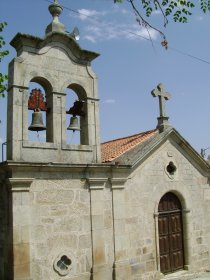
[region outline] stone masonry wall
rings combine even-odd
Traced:
[[[124,259],[128,258],[131,269],[131,279],[145,280],[150,279],[158,279],[159,260],[157,254],[158,230],[154,215],[158,213],[158,204],[162,196],[167,192],[174,192],[181,201],[183,210],[184,241],[185,251],[185,264],[187,269],[194,270],[200,270],[210,265],[210,218],[209,220],[210,210],[209,204],[210,196],[210,188],[205,177],[191,164],[190,160],[173,145],[168,141],[140,166],[133,173],[125,186],[124,198],[125,200],[125,218],[122,222],[121,235],[123,240],[127,240],[122,245],[124,249]],[[178,169],[172,179],[167,172],[166,167],[172,160]]]
[[[192,271],[197,271],[210,267],[210,188],[207,180],[195,166],[191,159],[173,142],[167,141],[147,159],[133,170],[126,181],[126,175],[116,167],[112,174],[101,169],[99,174],[94,167],[89,174],[90,179],[82,179],[83,173],[74,173],[73,169],[69,173],[47,172],[33,173],[32,169],[27,173],[28,179],[21,173],[16,173],[16,178],[10,178],[11,187],[11,205],[13,240],[14,271],[16,279],[27,280],[59,279],[72,280],[121,280],[155,280],[160,278],[158,227],[158,205],[161,198],[166,192],[172,192],[180,199],[182,206],[185,259],[185,269]],[[0,230],[0,246],[1,252],[8,252],[8,232],[7,223],[9,219],[5,214],[8,199],[6,190],[9,186],[1,186],[0,207],[0,218],[3,226]],[[172,177],[167,171],[166,167],[171,160],[178,169]],[[6,268],[3,263],[7,262],[7,257],[0,255],[0,276]],[[31,179],[34,177],[38,177],[38,173],[41,179]],[[127,168],[123,172],[128,172]]]
[[[113,262],[113,231],[112,208],[112,195],[109,187],[106,186],[102,189],[91,189],[86,180],[72,179],[62,180],[35,180],[32,184],[30,190],[30,199],[31,203],[30,216],[30,238],[31,278],[35,280],[51,279],[56,280],[64,278],[55,270],[55,260],[59,260],[60,256],[65,255],[71,259],[71,263],[69,271],[65,277],[65,279],[77,280],[90,279],[93,273],[96,280],[101,278],[100,274],[98,277],[98,267],[103,270],[109,275],[107,279],[111,279]]]
[[[58,274],[53,267],[55,259],[61,255],[67,255],[71,261],[70,270],[66,279],[90,279],[90,270],[92,266],[91,222],[90,219],[90,199],[89,192],[85,185],[85,181],[75,180],[35,180],[31,187],[31,223],[30,242],[31,258],[32,262],[31,266],[33,279],[39,280],[44,279],[52,279],[56,280],[62,277]]]
[[[8,228],[9,222],[9,209],[8,204],[9,206],[9,200],[8,193],[6,189],[5,185],[1,184],[0,187],[0,236],[0,279],[8,279],[9,277],[8,273],[9,273],[8,264],[8,260],[9,254],[8,256],[9,248],[9,226]]]

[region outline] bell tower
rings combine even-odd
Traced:
[[[100,55],[98,54],[81,48],[76,40],[77,34],[66,32],[63,24],[59,21],[59,17],[62,12],[62,8],[57,0],[49,6],[49,10],[53,18],[52,22],[47,26],[44,38],[18,33],[10,43],[17,50],[17,57],[10,62],[9,69],[8,102],[7,135],[7,160],[26,162],[48,162],[84,164],[95,163],[100,163],[101,159],[100,152],[98,95],[97,88],[97,78],[91,67],[91,62]],[[80,133],[80,140],[78,144],[69,144],[67,140],[67,127],[75,133]],[[67,96],[67,89],[71,89],[76,94],[77,98],[73,104],[68,109],[66,104]],[[46,142],[39,142],[36,137],[37,132],[46,129]],[[30,83],[36,83],[40,85],[42,89],[28,87]],[[28,134],[28,129],[34,133],[34,139],[30,140]],[[66,124],[66,120],[71,114],[71,123],[69,127]],[[28,121],[30,109],[33,111],[32,120]],[[46,117],[43,121],[44,114]]]

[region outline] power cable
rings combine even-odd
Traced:
[[[210,64],[210,62],[201,58],[198,57],[190,54],[188,53],[175,48],[168,46],[168,50],[169,49],[173,51],[183,55],[186,56],[190,57],[190,58],[198,61],[201,62],[208,64]],[[84,13],[77,11],[74,10],[68,7],[62,5],[63,8],[70,11],[71,12],[76,14],[79,15],[85,16],[85,17],[93,19],[93,17]],[[138,37],[140,37],[145,40],[150,41],[151,41],[151,38],[148,38],[134,32],[128,31],[128,33]],[[44,1],[53,4],[53,2],[49,0],[42,0]],[[96,22],[98,22],[103,23],[103,22],[96,19],[93,20]],[[153,43],[160,45],[157,42],[153,41]]]

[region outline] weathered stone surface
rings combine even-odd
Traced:
[[[43,39],[19,33],[11,43],[17,50],[17,58],[10,63],[9,71],[7,155],[9,161],[0,165],[0,279],[33,280],[159,280],[161,276],[159,238],[159,201],[168,192],[172,192],[180,202],[183,223],[184,261],[183,269],[198,271],[209,267],[210,259],[210,190],[209,186],[210,168],[176,131],[168,128],[167,118],[163,109],[158,123],[161,133],[120,156],[120,164],[101,164],[99,128],[99,115],[97,85],[97,79],[90,66],[90,62],[98,55],[81,49],[73,38],[64,31],[51,33],[48,28],[48,35]],[[31,81],[40,83],[47,94],[47,142],[28,141],[28,89]],[[79,100],[83,101],[85,115],[80,118],[81,130],[80,135],[81,142],[77,145],[68,144],[66,129],[66,89],[74,90]],[[65,265],[68,271],[67,275],[61,276],[56,268],[60,264]],[[176,168],[173,175],[167,168],[171,161]]]
[[[7,154],[9,159],[14,160],[21,160],[31,162],[47,162],[85,163],[100,162],[99,121],[98,99],[97,86],[97,79],[90,66],[90,60],[99,56],[91,52],[83,51],[72,37],[65,32],[61,33],[51,32],[43,39],[19,33],[13,40],[13,44],[18,50],[17,58],[10,63],[9,72],[9,89],[10,93],[8,96],[8,147]],[[41,84],[44,80],[44,86],[48,106],[51,107],[47,115],[47,143],[36,143],[28,140],[28,118],[27,109],[28,94],[27,90],[31,80]],[[76,145],[69,145],[67,140],[66,127],[66,99],[65,92],[68,88],[72,88],[78,96],[79,100],[86,100],[85,105],[85,109],[86,113],[81,120],[81,141]],[[13,110],[9,110],[12,106]]]
[[[31,270],[27,270],[28,265],[21,263],[15,267],[15,271],[20,274],[29,273],[31,277],[37,277],[37,280],[48,279],[60,280],[60,276],[55,272],[52,265],[57,256],[66,252],[72,254],[72,267],[71,274],[65,279],[88,279],[91,273],[94,280],[102,276],[110,280],[113,271],[116,279],[134,280],[159,279],[158,269],[159,261],[157,248],[158,240],[157,214],[159,201],[166,192],[173,192],[179,198],[183,208],[183,218],[185,258],[185,267],[191,270],[197,271],[208,266],[210,253],[210,230],[208,188],[202,174],[170,141],[166,142],[155,153],[142,164],[136,167],[131,173],[130,179],[124,184],[122,189],[112,189],[112,185],[101,180],[97,182],[93,180],[95,189],[88,190],[86,183],[78,178],[73,179],[73,173],[68,175],[60,173],[60,179],[50,179],[51,173],[48,174],[49,179],[43,179],[34,180],[28,194],[19,192],[13,196],[13,239],[14,245],[27,244],[26,258],[30,261]],[[165,171],[169,159],[168,150],[174,155],[169,157],[177,164],[178,170],[177,176],[170,179]],[[17,248],[16,263],[21,261],[20,253]],[[121,266],[116,264],[119,262],[125,264]]]
[[[44,191],[37,194],[37,203],[44,204],[52,204],[57,203],[66,204],[70,204],[73,202],[74,198],[74,192],[70,190],[66,191],[65,190],[62,190],[58,191],[52,191],[54,192],[48,191]]]

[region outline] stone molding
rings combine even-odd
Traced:
[[[125,187],[125,185],[123,185],[127,182],[127,178],[111,178],[109,179],[111,183],[111,188],[114,189],[124,189]]]
[[[8,186],[9,185],[11,187],[11,191],[14,192],[28,192],[30,188],[31,183],[33,182],[34,178],[8,178],[6,182]]]
[[[91,190],[95,190],[104,189],[106,181],[107,181],[107,178],[88,178],[86,179],[89,185],[89,189]]]
[[[62,143],[61,148],[63,150],[75,151],[84,152],[91,152],[93,151],[93,147],[90,145],[73,144],[70,144]]]
[[[10,91],[10,89],[15,88],[19,88],[20,93],[21,92],[25,90],[28,90],[29,88],[29,87],[17,85],[15,84],[9,84],[8,91]]]
[[[59,145],[55,143],[43,142],[35,142],[29,141],[24,140],[23,142],[22,140],[22,146],[25,148],[39,149],[43,149],[58,150],[59,146]]]

